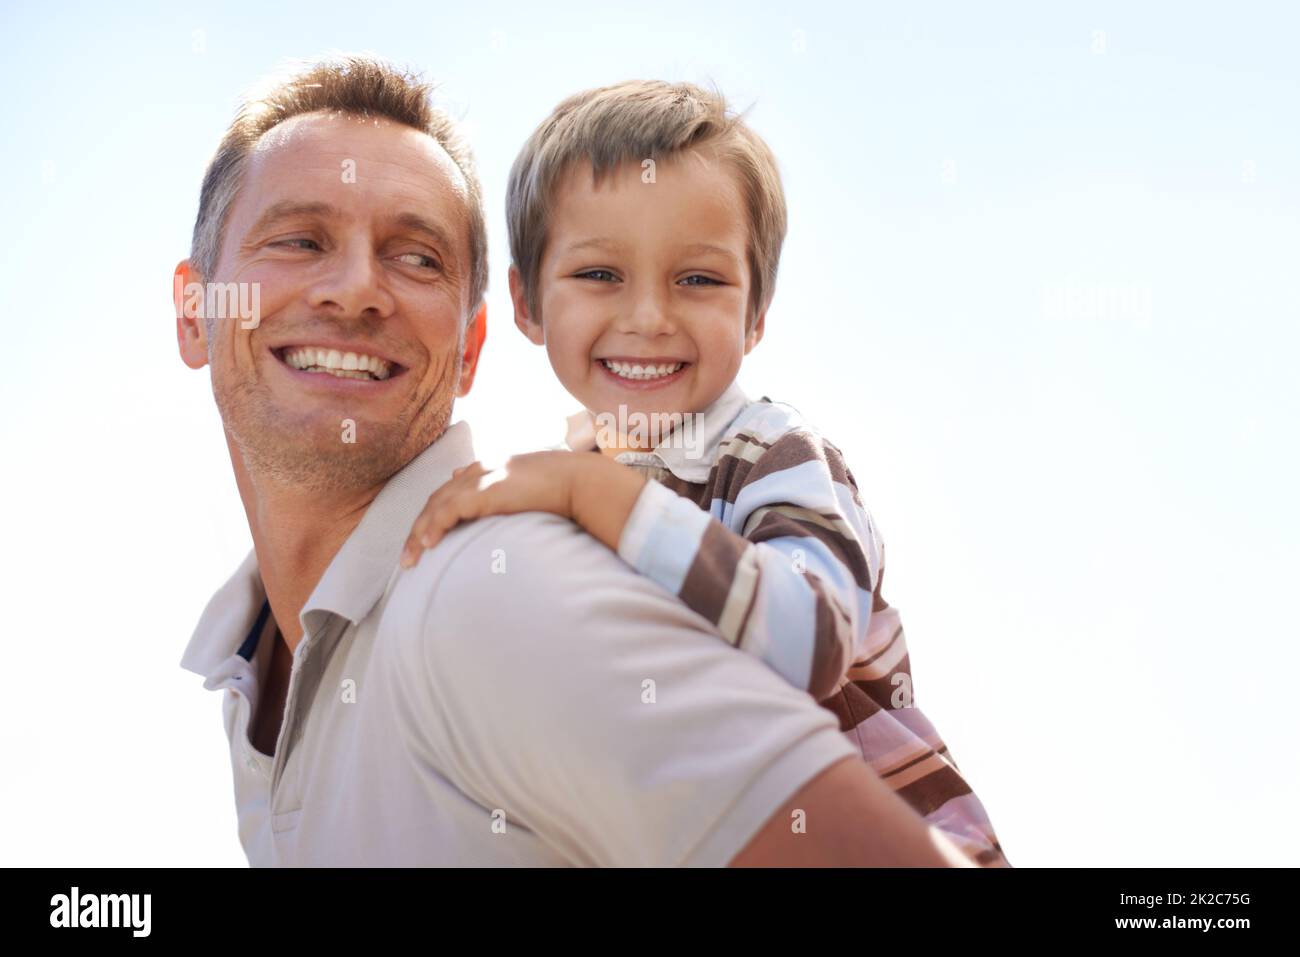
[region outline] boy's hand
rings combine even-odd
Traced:
[[[401,567],[408,568],[415,564],[422,550],[431,547],[460,522],[490,515],[532,511],[544,511],[572,519],[574,490],[584,465],[590,465],[594,455],[567,451],[543,451],[510,457],[502,469],[488,470],[478,461],[457,469],[449,480],[432,494],[414,525],[402,552]]]

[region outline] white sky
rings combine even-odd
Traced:
[[[238,3],[0,8],[0,224],[0,267],[11,365],[0,382],[8,661],[0,736],[7,767],[0,799],[0,863],[19,865],[242,865],[218,697],[178,663],[203,604],[251,547],[206,377],[177,359],[170,296],[171,268],[187,251],[202,172],[242,90],[284,57],[367,49],[434,74],[477,149],[493,232],[489,338],[474,395],[458,406],[487,460],[556,440],[572,403],[510,320],[503,210],[504,176],[521,142],[557,101],[576,90],[635,76],[717,82],[769,141],[783,166],[792,222],[766,337],[741,372],[746,390],[794,403],[843,449],[889,546],[888,595],[907,625],[917,697],[987,807],[1013,865],[1292,865],[1300,845],[1285,813],[1300,804],[1295,696],[1300,518],[1296,444],[1300,131],[1295,9],[1284,3],[1052,5],[932,3],[905,15],[892,4],[629,4],[467,5],[316,2],[286,7]],[[1089,309],[1098,290],[1121,298]]]

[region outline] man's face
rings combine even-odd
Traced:
[[[251,473],[305,489],[366,488],[383,482],[441,435],[449,419],[454,396],[468,392],[482,339],[482,312],[466,336],[463,326],[468,296],[470,265],[464,178],[442,148],[428,135],[390,121],[313,113],[290,120],[267,133],[249,159],[242,185],[229,213],[214,275],[198,281],[260,284],[260,314],[254,326],[226,317],[197,324],[188,347],[182,330],[182,354],[191,366],[210,362],[214,394],[227,429]]]
[[[692,152],[658,161],[654,182],[644,182],[640,164],[626,163],[593,186],[590,163],[569,169],[558,186],[546,249],[539,269],[540,325],[521,323],[529,337],[546,345],[553,368],[567,390],[593,412],[671,413],[700,411],[720,395],[735,377],[743,357],[761,336],[761,322],[747,329],[750,278],[747,262],[747,218],[733,171],[714,159]]]

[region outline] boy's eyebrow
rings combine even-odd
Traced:
[[[565,253],[577,252],[589,248],[608,248],[617,250],[624,248],[623,244],[611,238],[603,237],[593,237],[576,242],[566,246]]]
[[[734,250],[714,244],[708,243],[696,243],[682,248],[684,253],[714,253],[735,259],[736,257]]]
[[[595,237],[576,242],[566,247],[565,252],[570,253],[576,252],[589,248],[608,248],[617,250],[625,248],[623,244],[612,239],[601,237]],[[734,250],[713,243],[696,243],[681,247],[681,251],[686,254],[707,253],[714,253],[733,259],[737,258]]]

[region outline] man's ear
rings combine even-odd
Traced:
[[[187,366],[193,369],[199,369],[208,364],[208,348],[206,324],[204,318],[204,290],[203,277],[192,265],[189,259],[180,260],[174,271],[172,292],[175,307],[177,340],[180,356]]]
[[[508,275],[510,292],[514,308],[514,320],[516,325],[525,336],[536,345],[545,345],[544,333],[541,323],[537,321],[530,315],[527,302],[527,298],[520,272],[515,266],[511,264]]]
[[[456,396],[465,397],[472,387],[486,334],[487,324],[487,306],[484,300],[466,328],[464,347],[461,358],[461,373]]]
[[[757,318],[746,335],[744,354],[748,354],[761,340],[764,332],[764,325],[766,313],[766,309],[759,313]]]

